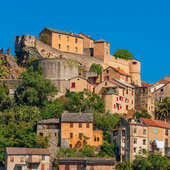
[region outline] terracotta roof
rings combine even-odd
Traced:
[[[54,29],[46,27],[45,29],[50,30],[48,31],[53,32],[66,35],[75,37],[83,39],[83,37],[82,37],[77,34],[71,32],[67,32]]]
[[[140,120],[141,120],[146,124],[150,125],[151,126],[155,126],[167,128],[170,128],[170,124],[163,121],[157,120],[153,120],[144,118],[140,118]]]
[[[113,67],[113,68],[121,74],[126,75],[130,77],[130,75],[121,70],[117,68]]]
[[[80,33],[81,34],[90,39],[94,41],[95,40],[91,38],[91,37],[80,32],[79,34],[81,37]]]
[[[56,118],[52,118],[48,119],[42,120],[38,122],[36,123],[38,124],[49,124],[56,123],[60,123],[60,120]]]
[[[8,155],[9,154],[16,155],[21,154],[25,155],[26,154],[41,155],[50,155],[49,149],[39,148],[24,148],[10,147],[6,147],[6,151]]]
[[[98,40],[93,43],[101,43],[105,42],[110,43],[102,39],[100,40]]]
[[[116,82],[113,80],[108,80],[111,82],[114,84],[115,84],[120,87],[122,88],[126,88],[125,87],[121,85],[121,84]]]
[[[78,76],[76,76],[69,79],[70,80],[77,78],[85,80],[92,85],[94,84],[89,80],[86,78]]]
[[[122,85],[127,87],[134,88],[133,86],[132,86],[128,83],[122,80],[112,79],[112,81],[114,81]]]
[[[80,122],[89,123],[93,122],[93,114],[91,113],[63,113],[62,115],[61,122],[79,122],[82,123]]]

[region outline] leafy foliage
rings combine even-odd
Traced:
[[[132,56],[132,52],[131,54],[127,49],[119,49],[114,53],[113,57],[114,56],[117,58],[121,58],[126,60],[130,59],[134,59],[133,54]]]
[[[96,73],[99,74],[101,73],[103,69],[101,65],[99,64],[93,63],[90,68],[90,71],[98,72]]]
[[[156,112],[155,116],[157,119],[165,121],[165,119],[168,123],[170,120],[170,98],[168,97],[164,97],[166,98],[163,98],[162,102],[158,102],[156,106]]]
[[[98,94],[94,94],[85,89],[83,92],[73,93],[67,92],[66,97],[65,99],[61,99],[62,102],[64,103],[65,109],[71,112],[76,112],[85,111],[92,112],[96,111],[99,112],[103,112],[105,107],[104,102],[100,97]]]
[[[137,113],[136,111],[134,115],[137,119],[141,117],[142,118],[144,118],[151,119],[151,115],[145,110],[140,111],[142,112],[137,111]]]
[[[51,81],[43,78],[42,73],[40,70],[33,72],[33,67],[30,67],[27,71],[23,72],[21,76],[22,82],[15,92],[15,98],[18,103],[20,103],[35,106],[43,106],[45,102],[49,101],[48,100],[48,96],[52,96],[57,93],[57,89],[56,88],[52,83]]]
[[[101,150],[98,154],[99,157],[115,157],[115,155],[114,148],[115,150],[114,144],[110,144],[106,142],[104,144],[100,146]]]
[[[119,114],[109,114],[111,113],[103,114],[95,113],[94,116],[94,121],[96,124],[97,128],[101,129],[102,131],[103,129],[104,136],[104,140],[110,143],[111,142],[111,138],[110,131],[113,130],[118,121],[122,118],[121,117]]]

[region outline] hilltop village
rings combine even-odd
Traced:
[[[11,56],[9,48],[5,54],[1,49],[0,54],[0,108],[0,117],[2,124],[0,135],[5,136],[0,144],[1,152],[0,159],[2,167],[8,170],[18,169],[19,170],[33,169],[40,170],[58,169],[63,170],[79,170],[83,169],[92,170],[98,169],[103,170],[117,169],[122,168],[121,162],[136,161],[136,158],[142,151],[153,154],[160,154],[163,158],[167,160],[169,167],[170,147],[170,74],[157,82],[149,83],[141,80],[141,62],[135,59],[128,50],[123,50],[119,49],[114,55],[110,54],[110,43],[104,40],[94,40],[88,35],[81,33],[77,34],[70,32],[66,32],[45,27],[40,33],[38,38],[32,35],[15,36],[15,57]],[[8,135],[4,135],[10,126],[17,128]],[[16,130],[21,129],[27,128],[31,125],[27,132],[21,133]],[[15,126],[11,124],[16,122]]]

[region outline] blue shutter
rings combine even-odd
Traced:
[[[157,134],[157,128],[153,129],[155,130],[155,134]]]

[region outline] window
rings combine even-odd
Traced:
[[[96,141],[97,140],[95,135],[94,137],[94,141]]]
[[[61,47],[60,43],[59,45],[58,43],[58,49],[62,48]]]
[[[154,131],[155,134],[157,134],[157,128],[155,128]]]
[[[82,123],[79,123],[79,128],[82,128]]]
[[[16,170],[22,170],[22,166],[16,166]]]
[[[143,145],[146,145],[146,139],[143,139]]]
[[[46,129],[50,129],[50,125],[46,125]]]
[[[67,46],[67,51],[69,51],[69,46]]]
[[[125,130],[122,130],[122,136],[125,136]]]
[[[107,82],[105,82],[105,86],[107,86]]]
[[[132,103],[133,105],[133,101],[132,99]]]
[[[137,129],[135,127],[134,129],[134,134],[138,133],[137,132]]]
[[[78,48],[76,46],[75,48],[75,52],[78,52]]]
[[[106,70],[107,73],[109,73],[109,70]]]
[[[14,157],[10,157],[10,162],[14,162]]]
[[[123,90],[123,97],[124,95],[124,88]]]
[[[72,82],[71,87],[71,88],[75,88],[75,82]]]
[[[86,123],[86,128],[89,128],[89,123]]]
[[[160,89],[161,92],[163,92],[163,89]]]
[[[61,39],[61,35],[58,36],[59,40]]]
[[[97,137],[97,141],[99,141],[99,137]]]
[[[42,155],[42,161],[45,161],[45,155]]]
[[[55,136],[57,136],[57,133],[55,131]]]
[[[133,90],[132,92],[132,97],[133,95]]]
[[[70,138],[73,138],[73,133],[70,133]]]
[[[24,163],[22,162],[24,162],[24,157],[20,157],[20,162]]]
[[[137,140],[138,139],[134,138],[134,144],[137,144]]]
[[[144,129],[143,132],[144,135],[146,135],[146,129]]]
[[[168,136],[168,129],[165,129],[165,135]]]
[[[136,148],[134,148],[134,153],[136,153]]]
[[[128,105],[126,105],[126,110],[128,110]]]
[[[72,144],[70,144],[69,147],[72,148]]]
[[[70,128],[73,128],[73,123],[70,123]]]
[[[39,132],[40,138],[43,137],[43,133],[41,132],[40,134]]]
[[[126,94],[128,94],[128,89],[126,89]]]
[[[67,37],[67,42],[69,42],[69,37]]]
[[[155,137],[154,139],[156,143],[157,139],[157,138]]]
[[[133,64],[137,64],[137,62],[133,62]]]
[[[105,76],[105,80],[109,80],[109,76]]]
[[[78,39],[77,41],[77,37],[75,40],[75,43],[77,43]]]
[[[83,133],[79,133],[79,139],[82,139],[83,135]]]

